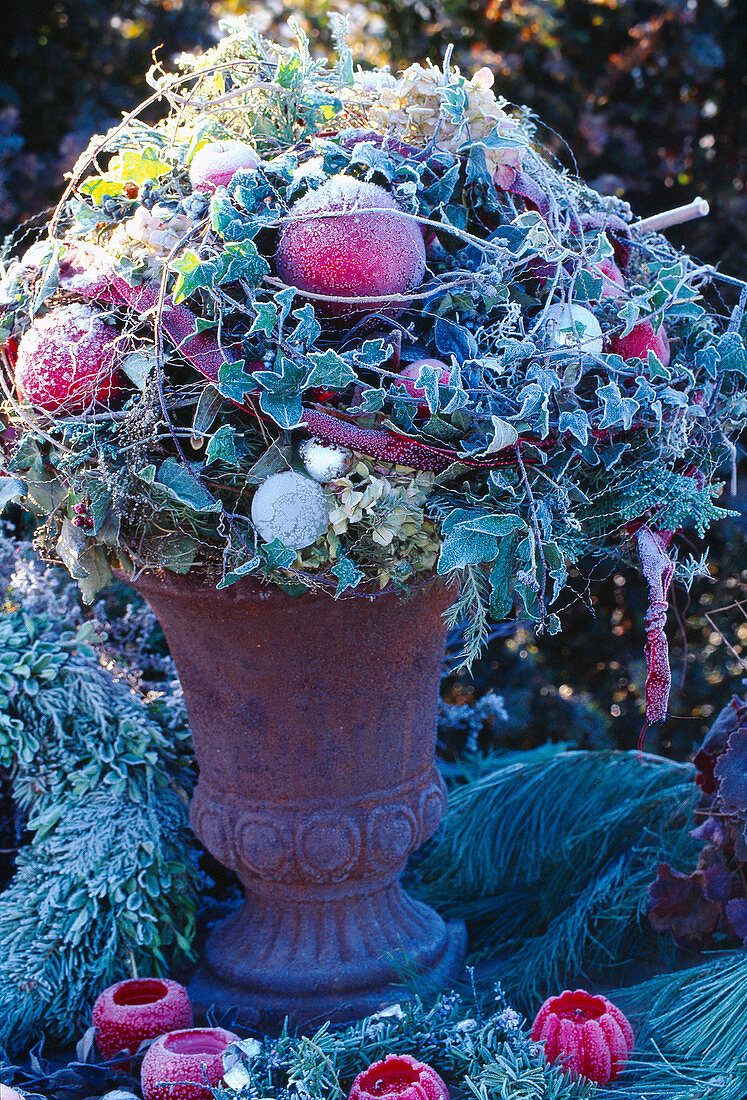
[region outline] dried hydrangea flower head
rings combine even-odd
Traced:
[[[425,145],[433,141],[438,149],[455,153],[468,141],[476,141],[487,138],[497,130],[504,141],[501,147],[485,147],[486,160],[498,186],[509,187],[517,170],[521,167],[525,145],[516,122],[505,110],[505,100],[498,99],[493,91],[494,75],[487,67],[480,68],[471,79],[463,78],[457,68],[443,70],[428,62],[409,66],[393,87],[386,82],[375,88],[378,98],[369,111],[368,118],[374,127],[417,145]]]

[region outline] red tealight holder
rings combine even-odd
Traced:
[[[141,1087],[144,1100],[212,1100],[212,1090],[221,1080],[224,1074],[223,1057],[225,1050],[239,1038],[234,1033],[220,1028],[199,1028],[172,1032],[157,1038],[144,1057],[141,1072]]]
[[[104,1058],[111,1058],[121,1053],[135,1054],[142,1042],[174,1030],[191,1027],[193,1022],[192,1008],[186,989],[178,983],[168,979],[143,978],[122,981],[107,988],[95,1002],[91,1020],[96,1029],[96,1043]]]
[[[356,1077],[351,1090],[349,1100],[426,1100],[449,1100],[449,1092],[443,1080],[433,1068],[408,1055],[390,1055],[385,1059],[375,1063]]]

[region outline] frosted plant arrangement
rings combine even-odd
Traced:
[[[668,681],[663,623],[669,583],[690,580],[702,563],[679,559],[672,536],[686,525],[702,533],[721,513],[713,502],[746,410],[743,304],[730,314],[715,289],[720,274],[679,252],[617,199],[605,198],[545,159],[526,111],[508,109],[485,68],[469,78],[450,65],[413,64],[400,75],[356,70],[340,30],[336,63],[314,58],[301,34],[294,50],[264,40],[246,23],[200,58],[184,58],[179,73],[151,72],[153,96],[106,135],[92,139],[41,239],[24,252],[7,248],[2,273],[5,415],[3,499],[23,499],[41,518],[37,538],[42,551],[63,561],[90,600],[112,568],[197,571],[221,588],[248,576],[297,592],[317,588],[339,598],[390,586],[404,590],[431,572],[454,580],[453,621],[466,618],[465,659],[477,652],[491,622],[519,613],[554,633],[571,569],[638,555],[650,588],[648,718],[664,716]],[[156,103],[168,109],[156,125],[143,120]]]

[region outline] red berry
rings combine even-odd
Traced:
[[[620,1073],[634,1045],[634,1035],[628,1020],[618,1008],[602,996],[594,996],[580,989],[575,991],[566,990],[559,996],[547,999],[536,1016],[530,1036],[535,1041],[544,1041],[544,1055],[548,1064],[558,1060],[573,1076],[579,1076],[604,1086]]]
[[[376,1062],[355,1078],[348,1100],[375,1100],[380,1097],[389,1100],[449,1100],[449,1092],[443,1080],[433,1068],[407,1055],[391,1055],[382,1061]]]
[[[425,397],[425,392],[422,387],[417,386],[417,380],[422,366],[430,366],[441,368],[440,385],[449,385],[450,368],[441,360],[433,358],[423,358],[412,363],[403,368],[399,373],[395,384],[401,382],[408,394],[412,397],[420,399],[418,406],[418,413],[430,416],[430,410]]]
[[[221,1028],[205,1029],[176,1030],[157,1039],[148,1050],[143,1060],[141,1071],[141,1087],[144,1100],[213,1100],[212,1088],[220,1082],[224,1074],[223,1055],[227,1047],[239,1040],[237,1035]]]
[[[393,318],[399,316],[409,303],[400,301],[391,303],[371,301],[367,296],[402,295],[419,287],[425,272],[425,248],[419,224],[405,217],[392,195],[380,186],[340,174],[293,204],[290,215],[299,219],[289,221],[282,231],[276,255],[277,270],[284,281],[302,290],[324,295],[360,298],[360,309],[348,304],[311,299],[320,316],[354,321],[369,313],[381,313]]]
[[[624,336],[613,335],[610,340],[610,351],[619,355],[624,359],[638,358],[646,362],[649,350],[653,351],[664,367],[668,366],[671,358],[669,339],[663,325],[656,332],[649,320],[643,320],[634,327],[631,332]]]
[[[134,1054],[142,1042],[178,1028],[192,1027],[193,1019],[192,1008],[185,988],[173,980],[145,978],[121,981],[104,990],[93,1005],[92,1022],[97,1029],[96,1038],[97,1046],[106,1059],[123,1052]]]
[[[99,406],[108,406],[121,392],[121,379],[116,367],[118,330],[113,326],[105,323],[91,306],[76,303],[56,308],[34,323],[20,340],[15,368],[16,388],[22,400],[51,413],[74,415]]]
[[[254,148],[246,143],[235,140],[224,140],[209,143],[203,146],[194,154],[189,169],[190,180],[194,191],[213,193],[219,186],[228,186],[236,172],[245,169],[254,169],[260,162],[260,158]]]

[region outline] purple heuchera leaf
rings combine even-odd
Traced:
[[[745,704],[735,695],[728,705],[724,707],[715,720],[694,759],[694,763],[697,770],[696,782],[708,796],[716,793],[718,785],[714,775],[714,768],[719,757],[725,750],[729,737],[739,726],[745,715]]]
[[[655,931],[670,931],[678,941],[693,945],[701,943],[717,926],[720,910],[719,906],[706,898],[703,886],[703,873],[698,871],[688,876],[672,869],[667,863],[659,864],[657,880],[648,887],[649,898],[648,917]]]
[[[726,913],[727,917],[734,929],[735,934],[743,939],[747,948],[747,901],[741,897],[728,902],[726,906]]]
[[[703,823],[690,831],[690,835],[697,840],[718,846],[722,846],[725,842],[727,838],[727,833],[718,820],[712,817],[708,817]]]
[[[719,785],[719,795],[724,813],[747,813],[747,727],[743,726],[731,733],[726,750],[716,763],[714,775]]]
[[[732,891],[733,877],[725,865],[719,862],[707,867],[703,872],[703,888],[705,897],[710,901],[719,904],[723,904],[729,900]]]

